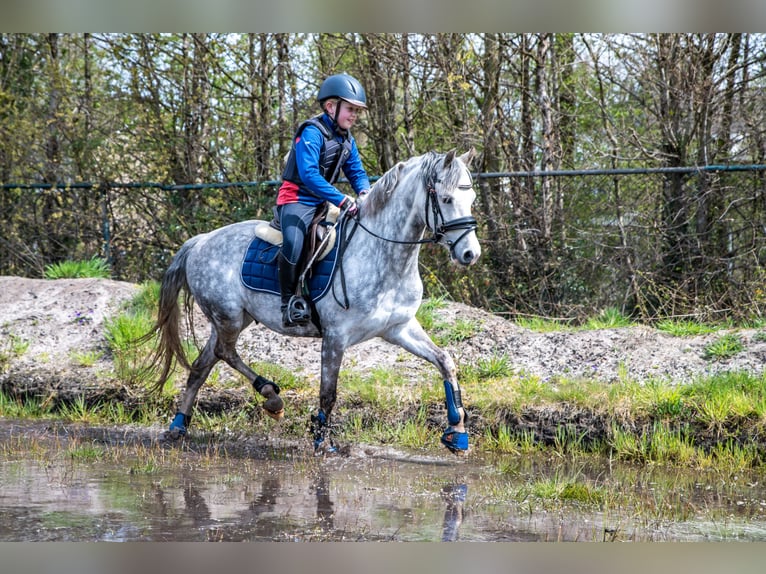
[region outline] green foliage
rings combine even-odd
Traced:
[[[111,272],[108,262],[102,258],[98,257],[94,257],[84,261],[64,261],[46,266],[44,275],[46,279],[79,278],[110,278]]]
[[[19,418],[23,419],[32,418],[40,418],[46,416],[50,411],[47,405],[44,405],[40,399],[27,397],[23,398],[19,397],[12,397],[4,392],[0,392],[0,416],[10,418]]]
[[[611,307],[600,312],[595,318],[591,318],[585,323],[584,328],[591,330],[625,327],[629,327],[633,325],[633,322],[618,309]]]
[[[515,496],[519,499],[524,499],[528,497],[534,497],[543,502],[567,501],[583,504],[600,504],[605,500],[606,494],[603,488],[595,486],[583,481],[570,477],[565,477],[557,473],[552,476],[534,481],[521,487]]]
[[[95,350],[91,350],[89,351],[73,351],[69,354],[72,361],[82,367],[92,367],[103,354],[101,351]]]
[[[443,297],[436,297],[434,298],[428,298],[423,300],[416,314],[416,318],[420,323],[424,330],[430,332],[436,328],[438,324],[438,315],[437,311],[446,307],[446,303]]]
[[[24,354],[27,350],[29,346],[29,342],[14,334],[10,333],[0,341],[0,373],[4,371],[12,360]]]
[[[728,333],[717,338],[713,341],[705,346],[703,353],[703,357],[710,360],[724,360],[732,357],[744,350],[744,344],[740,336],[734,333]]]
[[[566,331],[568,327],[568,322],[563,322],[543,317],[534,316],[532,317],[517,317],[514,322],[519,326],[540,333]]]
[[[717,331],[716,327],[688,320],[678,320],[666,319],[658,322],[656,328],[659,330],[674,336],[680,337],[697,336],[711,333]]]
[[[140,346],[137,342],[140,338],[151,331],[154,323],[151,315],[145,312],[126,312],[104,320],[104,334],[114,359],[115,373],[119,379],[131,384],[138,384],[149,385],[153,374],[146,370],[145,357],[149,356],[153,347],[153,340]]]
[[[480,358],[475,365],[469,364],[461,366],[460,371],[460,378],[473,381],[494,380],[509,377],[513,372],[513,367],[507,355],[503,354],[494,354],[487,358]]]
[[[86,462],[84,463],[100,460],[104,457],[105,453],[104,447],[100,445],[92,443],[85,444],[76,444],[68,448],[67,455],[74,460],[80,462]]]

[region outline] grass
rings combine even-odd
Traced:
[[[605,329],[612,328],[629,327],[634,325],[633,321],[626,316],[618,309],[610,307],[602,311],[595,317],[588,319],[582,327],[587,330]]]
[[[104,258],[94,257],[89,260],[67,261],[63,261],[58,263],[47,265],[44,270],[44,278],[49,279],[76,278],[110,278],[111,274],[111,270],[108,263]]]
[[[10,333],[0,345],[0,374],[4,371],[12,360],[21,356],[28,350],[30,342],[12,333]]]
[[[717,338],[712,342],[706,345],[703,352],[703,357],[709,360],[724,360],[732,357],[743,351],[745,347],[740,336],[735,333],[728,333]]]
[[[715,332],[720,328],[689,320],[682,320],[666,319],[660,321],[656,324],[656,328],[661,331],[676,337],[686,337],[703,335]]]
[[[103,354],[101,351],[93,350],[87,351],[71,351],[70,356],[71,360],[76,364],[83,367],[92,367],[101,358]]]
[[[518,317],[515,321],[518,326],[541,333],[567,331],[570,327],[571,320],[558,321],[542,317]]]

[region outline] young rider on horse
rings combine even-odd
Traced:
[[[347,216],[354,217],[358,211],[355,199],[342,193],[334,185],[342,171],[360,199],[369,191],[370,181],[362,164],[356,143],[350,131],[361,111],[367,109],[365,90],[355,78],[345,73],[329,76],[322,84],[317,98],[323,113],[302,123],[297,130],[285,166],[277,199],[277,218],[284,238],[278,260],[278,272],[280,284],[282,317],[284,326],[306,324],[310,317],[292,314],[287,305],[296,293],[307,231],[318,210],[328,201],[346,211]]]

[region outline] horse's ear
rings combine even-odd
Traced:
[[[471,147],[468,151],[458,158],[468,167],[470,167],[470,164],[476,154],[475,148]]]
[[[456,155],[456,150],[453,148],[452,150],[448,151],[446,155],[443,163],[443,167],[446,168],[450,166],[454,159]]]

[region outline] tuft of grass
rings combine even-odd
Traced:
[[[444,346],[453,343],[458,343],[466,340],[472,337],[480,331],[480,322],[463,319],[458,319],[452,325],[438,324],[439,331],[434,337],[434,341],[437,345]]]
[[[517,498],[524,499],[531,497],[537,498],[544,503],[551,502],[569,502],[588,505],[598,505],[604,502],[607,496],[606,490],[596,485],[591,485],[576,478],[563,476],[557,474],[532,482],[521,487],[517,494]]]
[[[73,351],[70,353],[70,357],[75,364],[84,367],[92,367],[102,355],[102,351],[92,350],[87,351]]]
[[[90,423],[97,421],[98,417],[95,409],[89,408],[87,404],[84,396],[80,395],[71,403],[66,403],[59,408],[59,414],[63,419],[71,422]]]
[[[513,375],[513,369],[510,360],[506,354],[494,354],[487,358],[482,358],[478,360],[475,366],[468,366],[464,368],[465,372],[465,377],[478,380],[489,380],[505,378]]]
[[[44,404],[40,399],[27,397],[23,399],[19,397],[12,397],[4,392],[0,392],[0,417],[26,419],[41,418],[47,416],[50,410],[49,405]]]
[[[397,443],[407,448],[420,449],[429,445],[434,439],[434,434],[426,423],[427,417],[427,410],[422,406],[418,412],[417,416],[413,419],[409,419],[398,425],[393,430],[393,434]]]
[[[76,278],[110,278],[111,274],[111,270],[108,263],[105,259],[98,257],[94,257],[89,260],[69,261],[63,261],[58,263],[47,265],[44,270],[44,278],[49,279]]]
[[[124,313],[104,321],[105,338],[113,355],[115,372],[118,378],[130,383],[148,385],[152,374],[145,369],[144,360],[150,351],[152,342],[140,346],[135,342],[153,328],[153,319],[148,313],[142,312],[133,313]]]
[[[416,314],[416,318],[420,323],[424,330],[429,331],[433,330],[438,324],[438,317],[437,310],[445,308],[446,304],[443,297],[436,297],[423,300]]]
[[[138,293],[128,302],[126,310],[135,313],[142,313],[153,314],[158,307],[159,303],[161,284],[157,281],[152,280],[140,284]]]
[[[533,316],[535,317],[519,317],[515,319],[515,323],[519,326],[537,332],[543,333],[565,331],[570,328],[569,321],[568,319],[563,322],[543,317]]]
[[[3,372],[12,360],[24,354],[28,350],[29,342],[16,335],[11,332],[0,346],[0,372]]]
[[[666,319],[658,322],[656,328],[661,331],[676,337],[685,337],[702,335],[711,333],[717,331],[717,327],[704,324],[689,320],[680,320]]]
[[[86,444],[72,445],[67,451],[67,455],[73,460],[81,462],[91,462],[99,460],[104,457],[105,451],[103,447],[99,445],[91,443]]]
[[[734,333],[729,333],[719,337],[710,343],[706,345],[703,351],[703,358],[710,360],[724,360],[730,358],[743,351],[745,347],[740,336]]]
[[[629,327],[634,325],[634,323],[618,309],[613,307],[611,307],[601,311],[595,318],[588,319],[584,325],[583,328],[587,330],[593,330],[624,327]]]

